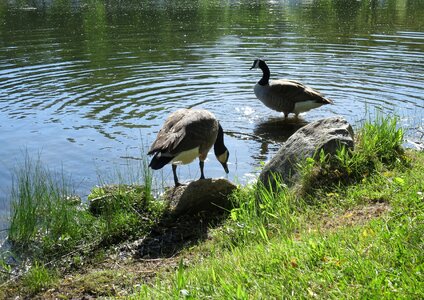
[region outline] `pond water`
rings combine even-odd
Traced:
[[[71,176],[76,192],[84,199],[94,185],[106,180],[120,168],[124,174],[129,165],[137,166],[168,114],[180,108],[194,107],[208,109],[218,117],[226,133],[226,143],[231,153],[229,179],[244,183],[252,180],[261,164],[276,152],[283,141],[301,126],[317,119],[340,114],[356,126],[379,111],[398,115],[407,133],[408,145],[422,146],[424,117],[424,1],[414,0],[232,1],[200,1],[27,0],[8,0],[0,2],[0,211],[4,228],[14,169],[25,157],[40,158],[49,169],[63,171]],[[319,90],[336,102],[301,115],[299,120],[282,121],[282,115],[265,107],[253,94],[253,86],[260,78],[261,72],[248,70],[256,57],[266,58],[271,71],[271,78],[289,78],[298,80]],[[225,174],[211,152],[204,168],[207,177],[221,177]],[[197,163],[178,168],[181,181],[197,178],[200,174]],[[156,173],[159,183],[172,184],[172,169],[168,166]]]

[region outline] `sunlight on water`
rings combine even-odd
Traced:
[[[178,108],[191,107],[209,109],[219,118],[226,134],[226,143],[231,152],[229,179],[243,183],[252,181],[262,162],[268,160],[285,140],[300,127],[314,120],[340,114],[356,125],[379,110],[400,116],[402,125],[407,129],[407,144],[412,147],[423,147],[424,117],[423,75],[424,71],[424,3],[398,0],[395,6],[386,5],[384,1],[376,1],[370,6],[368,1],[327,1],[321,6],[312,1],[271,1],[256,5],[250,1],[220,2],[129,1],[121,5],[112,1],[74,1],[68,6],[59,1],[7,1],[0,4],[0,150],[0,173],[1,215],[8,211],[8,197],[13,169],[22,158],[24,150],[35,156],[39,153],[50,168],[62,168],[73,177],[76,191],[84,198],[92,186],[98,183],[98,174],[106,174],[126,165],[126,157],[140,158],[155,137],[167,115]],[[256,57],[267,58],[273,79],[288,78],[300,81],[317,89],[335,101],[335,105],[328,105],[301,115],[300,119],[283,122],[280,114],[266,108],[253,94],[253,86],[262,74],[258,71],[248,70]],[[205,166],[206,177],[221,177],[225,175],[212,154]],[[181,181],[200,177],[197,163],[179,168]],[[172,184],[171,167],[165,167],[158,175],[158,184]]]

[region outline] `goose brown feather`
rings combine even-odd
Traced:
[[[224,144],[222,128],[213,114],[206,110],[184,109],[180,109],[170,114],[166,120],[163,126],[158,133],[156,139],[152,144],[148,152],[149,155],[154,155],[149,165],[152,169],[159,169],[168,163],[172,164],[175,185],[178,186],[179,184],[176,172],[176,168],[178,164],[186,164],[198,158],[201,172],[201,179],[205,178],[203,171],[204,162],[211,147],[215,144],[214,151],[217,158],[223,166],[227,174],[228,172],[227,162],[229,153]]]

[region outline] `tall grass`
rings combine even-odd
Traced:
[[[398,126],[399,121],[398,117],[388,117],[381,114],[377,114],[375,120],[365,122],[357,135],[357,144],[356,142],[357,152],[368,158],[373,158],[374,160],[378,160],[388,165],[392,165],[398,161],[403,153],[402,145],[404,141],[404,130]]]
[[[37,254],[41,256],[47,252],[54,252],[59,248],[65,248],[75,246],[83,236],[87,235],[87,229],[92,223],[92,217],[80,207],[79,199],[75,197],[73,192],[63,173],[56,175],[45,167],[43,165],[40,159],[33,161],[26,155],[23,165],[17,170],[12,189],[11,200],[11,219],[9,233],[8,237],[15,247],[33,254],[39,250],[42,251]]]
[[[264,242],[268,242],[271,237],[275,235],[290,235],[293,231],[294,224],[293,219],[296,210],[300,209],[299,203],[295,204],[295,198],[289,194],[287,188],[283,185],[277,185],[274,190],[267,189],[263,183],[259,182],[254,185],[248,186],[242,189],[236,190],[231,197],[234,207],[238,207],[232,210],[230,215],[231,219],[227,225],[231,227],[231,233],[223,236],[227,243],[235,246],[244,244],[246,241],[257,240]]]
[[[11,218],[8,238],[12,244],[14,251],[27,256],[35,261],[46,262],[75,251],[93,249],[101,245],[105,246],[143,234],[157,221],[163,208],[162,204],[154,200],[151,194],[152,186],[152,175],[144,160],[132,171],[125,172],[126,179],[131,178],[138,181],[128,184],[123,184],[124,177],[118,174],[116,179],[118,184],[95,187],[89,197],[89,202],[90,206],[74,194],[70,182],[63,173],[55,173],[45,167],[40,159],[33,160],[26,155],[24,162],[16,171],[11,196]],[[93,199],[98,201],[94,203],[90,203]]]
[[[105,174],[99,176],[100,185],[92,189],[88,198],[90,205],[90,211],[98,217],[98,220],[104,227],[105,234],[103,238],[103,243],[109,244],[132,238],[138,235],[145,234],[148,229],[159,219],[164,208],[164,204],[154,199],[152,194],[153,186],[153,178],[152,171],[148,166],[147,157],[141,153],[143,159],[127,159],[124,169],[115,168],[109,179],[105,178]]]
[[[374,121],[366,121],[355,136],[355,145],[354,149],[348,149],[342,144],[334,156],[326,154],[322,151],[316,155],[316,159],[308,158],[299,165],[301,175],[302,188],[301,192],[303,195],[308,194],[315,198],[314,190],[319,190],[332,189],[336,186],[351,184],[359,182],[384,167],[389,168],[393,168],[398,165],[406,165],[407,163],[402,146],[404,139],[404,130],[398,126],[398,117],[385,117],[378,113]]]

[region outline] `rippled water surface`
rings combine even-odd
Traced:
[[[0,2],[0,206],[3,217],[7,212],[13,170],[25,158],[25,151],[31,158],[39,157],[51,170],[62,170],[71,176],[76,190],[84,199],[92,186],[99,183],[99,175],[105,182],[118,169],[127,170],[127,163],[137,165],[168,114],[176,109],[189,107],[204,108],[213,112],[220,120],[226,133],[226,143],[231,152],[230,178],[246,183],[253,178],[261,162],[267,160],[287,137],[304,124],[323,117],[342,114],[355,126],[379,110],[398,115],[407,131],[408,143],[413,146],[422,145],[424,117],[424,1],[380,0],[352,1],[345,0],[299,1],[133,1],[82,0],[66,1],[44,0],[22,1],[8,0]],[[289,78],[298,80],[319,90],[335,101],[335,105],[328,105],[301,115],[300,119],[283,122],[280,114],[265,107],[253,95],[253,86],[262,74],[249,69],[255,57],[267,58],[272,78]],[[206,177],[219,177],[225,174],[211,153],[205,165]],[[198,162],[178,168],[181,181],[199,177]],[[162,172],[156,172],[158,181],[172,184],[171,167],[165,167]]]

